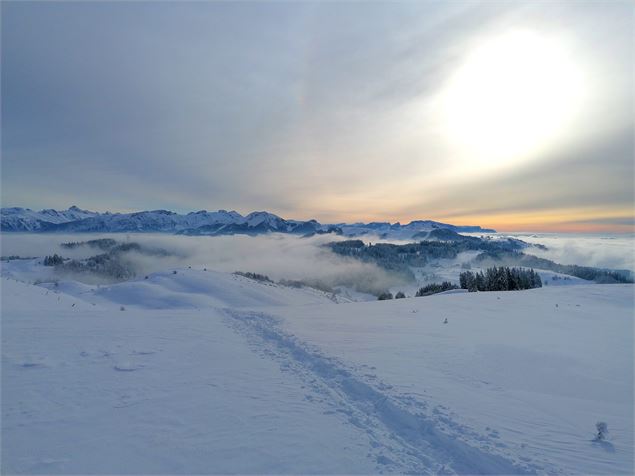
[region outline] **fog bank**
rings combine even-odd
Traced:
[[[59,243],[84,241],[110,237],[120,242],[130,241],[141,244],[144,248],[166,250],[166,256],[129,252],[124,255],[138,276],[177,267],[205,268],[222,272],[249,271],[267,275],[274,280],[298,280],[314,286],[330,288],[337,286],[346,286],[367,292],[378,292],[404,283],[402,278],[370,263],[365,263],[335,254],[328,248],[320,245],[342,238],[331,235],[318,235],[308,238],[279,234],[270,234],[253,237],[241,235],[213,237],[148,234],[3,234],[1,244],[2,255],[35,256],[39,257],[56,253],[66,258],[81,259],[104,252],[85,246],[69,249],[61,247]]]
[[[510,235],[531,243],[537,243],[544,244],[549,249],[545,250],[534,248],[526,252],[544,258],[549,259],[561,264],[572,264],[602,268],[635,270],[635,237],[631,234],[553,234],[516,234]]]

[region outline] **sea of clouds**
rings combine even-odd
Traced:
[[[318,235],[308,238],[279,234],[270,234],[252,237],[241,235],[213,237],[153,234],[23,234],[4,233],[0,235],[0,247],[3,256],[40,257],[57,253],[66,258],[82,259],[102,252],[97,249],[85,247],[70,249],[61,247],[60,243],[91,240],[99,238],[112,238],[120,242],[137,242],[147,250],[164,250],[166,254],[126,253],[124,257],[138,276],[173,268],[204,268],[225,272],[246,271],[264,274],[275,280],[295,280],[326,288],[341,286],[374,293],[404,285],[403,278],[371,263],[367,263],[335,254],[324,244],[345,238],[332,235]],[[547,245],[547,251],[532,247],[526,252],[564,264],[574,264],[605,268],[635,270],[635,236],[629,235],[525,234],[510,235],[528,242]],[[365,241],[378,242],[370,236]],[[81,276],[76,276],[77,280],[86,280]]]
[[[347,286],[361,291],[377,293],[402,283],[404,279],[371,263],[367,263],[335,254],[323,244],[342,238],[331,235],[318,235],[306,238],[282,234],[270,234],[252,237],[243,235],[212,237],[138,233],[134,234],[3,234],[1,246],[3,256],[40,257],[56,253],[66,258],[82,259],[103,252],[86,246],[68,249],[59,245],[65,242],[78,242],[103,238],[111,238],[121,242],[129,241],[141,244],[145,250],[164,250],[166,254],[152,254],[129,252],[124,256],[137,275],[144,275],[172,268],[205,268],[221,272],[247,271],[266,275],[275,280],[295,280],[319,287],[328,288]],[[75,276],[79,280],[85,280],[80,276]]]

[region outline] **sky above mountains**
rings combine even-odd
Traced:
[[[65,208],[75,203],[84,208],[117,211],[165,208],[180,211],[207,209],[265,210],[299,219],[315,218],[323,222],[427,219],[492,227],[500,230],[633,231],[633,8],[629,2],[388,2],[384,3],[242,2],[2,2],[2,206]]]

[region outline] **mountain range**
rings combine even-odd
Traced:
[[[422,237],[434,229],[447,229],[457,232],[473,232],[494,233],[495,230],[482,228],[478,226],[459,226],[427,220],[416,220],[404,225],[397,222],[392,224],[387,222],[322,224],[315,220],[300,221],[284,219],[274,214],[264,211],[256,211],[244,216],[237,212],[224,210],[212,211],[204,210],[182,214],[166,210],[143,211],[130,213],[103,213],[84,210],[72,205],[69,209],[60,211],[49,209],[35,211],[27,208],[13,207],[0,209],[0,231],[5,232],[55,232],[78,233],[97,232],[106,233],[129,232],[154,232],[190,235],[207,235],[211,236],[241,234],[256,235],[273,232],[310,236],[315,234],[332,233],[348,236],[376,235],[382,238],[405,239]]]

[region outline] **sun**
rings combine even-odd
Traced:
[[[451,78],[443,94],[444,129],[450,143],[458,147],[463,158],[478,167],[488,166],[497,167],[512,164],[536,154],[539,150],[553,143],[570,125],[580,108],[584,93],[583,77],[579,68],[561,42],[531,31],[513,31],[480,43],[467,57],[466,61]]]

